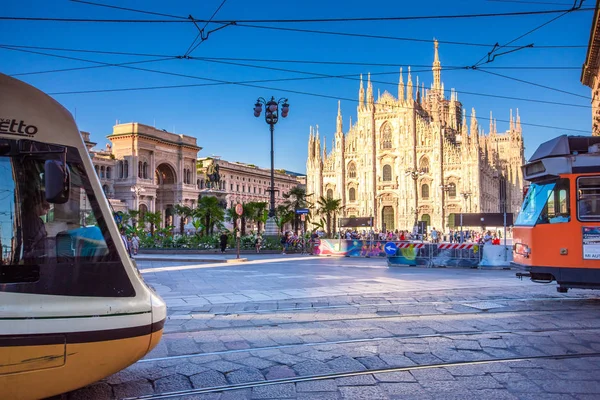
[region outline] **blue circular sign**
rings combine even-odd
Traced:
[[[384,249],[386,254],[391,256],[396,254],[397,250],[397,248],[396,244],[392,242],[389,242],[385,244]]]

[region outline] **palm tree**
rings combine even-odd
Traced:
[[[299,220],[296,210],[301,209],[308,208],[308,204],[307,197],[312,196],[306,194],[306,190],[298,186],[293,188],[287,193],[282,195],[285,200],[283,204],[288,210],[294,212],[293,221],[293,229],[297,234],[298,230]]]
[[[206,234],[212,235],[214,231],[214,226],[222,223],[226,213],[219,203],[219,200],[213,196],[202,196],[198,202],[198,207],[194,211],[194,216],[204,221],[204,229]]]
[[[180,222],[179,226],[180,234],[184,233],[185,222],[187,218],[192,216],[193,212],[193,211],[189,206],[177,204],[174,207],[174,211],[176,214],[180,216]]]
[[[341,199],[336,199],[328,198],[321,196],[318,201],[319,211],[320,214],[325,216],[327,231],[327,236],[331,238],[331,235],[332,219],[334,228],[335,226],[337,214],[342,210],[341,204]]]
[[[255,222],[257,225],[258,232],[260,233],[261,229],[261,224],[265,224],[268,214],[267,208],[268,204],[265,202],[250,202],[244,205],[244,214],[248,213],[245,219]]]
[[[144,222],[150,223],[150,230],[151,236],[154,236],[155,226],[159,226],[162,222],[162,216],[160,212],[160,211],[153,212],[147,211],[146,213],[145,211]]]
[[[276,221],[277,225],[279,228],[281,233],[283,233],[283,228],[287,222],[292,222],[294,218],[294,211],[289,210],[285,205],[279,205],[276,209]]]

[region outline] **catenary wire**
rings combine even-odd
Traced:
[[[383,17],[326,18],[310,19],[247,19],[215,20],[211,22],[224,24],[235,23],[298,23],[329,22],[329,23],[342,22],[395,21],[418,20],[453,19],[488,18],[501,17],[524,16],[565,13],[566,9],[556,9],[554,10],[541,10],[494,13],[434,15],[401,16]],[[71,22],[88,23],[191,23],[195,22],[204,23],[209,20],[200,19],[191,19],[183,20],[179,18],[171,20],[117,19],[70,18],[46,17],[30,17],[0,16],[0,20],[23,21]],[[578,12],[594,11],[594,7],[583,7],[573,11]]]
[[[188,18],[181,16],[169,14],[155,12],[136,9],[129,8],[118,6],[99,3],[89,1],[81,0],[69,0],[72,2],[79,3],[96,6],[108,8],[121,10],[140,13],[152,15],[163,16],[172,18],[181,19],[187,20]]]
[[[193,42],[190,45],[185,53],[186,56],[190,54],[208,38],[208,34],[205,39],[205,37],[203,37],[204,31],[213,19],[223,6],[227,0],[223,0],[218,7],[213,13],[202,29],[198,29],[199,31]],[[201,37],[201,41],[196,45],[195,44],[199,37]],[[225,25],[220,27],[223,28],[230,24]],[[196,25],[197,29],[199,27]],[[190,18],[192,18],[191,16],[190,14]]]

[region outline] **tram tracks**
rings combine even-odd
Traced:
[[[578,353],[513,357],[495,358],[484,360],[478,360],[438,363],[424,364],[412,366],[385,368],[376,368],[368,370],[312,375],[297,377],[275,379],[219,386],[192,389],[159,393],[134,397],[128,397],[121,400],[149,400],[168,399],[210,393],[214,393],[267,386],[304,382],[308,382],[350,377],[398,372],[407,372],[419,370],[491,364],[500,363],[533,361],[538,360],[558,360],[584,358],[600,357],[600,352],[580,352]]]
[[[557,311],[577,311],[580,309],[566,309],[558,310],[555,308],[530,310],[532,309],[518,310],[509,310],[499,311],[497,307],[470,312],[452,312],[452,309],[444,310],[448,312],[425,313],[382,315],[354,316],[350,317],[341,316],[333,318],[316,318],[308,320],[287,320],[275,322],[264,322],[257,321],[254,323],[240,325],[216,326],[212,327],[208,326],[204,329],[188,330],[182,330],[165,332],[163,336],[166,337],[185,334],[228,330],[257,329],[261,328],[278,327],[288,325],[302,325],[335,322],[358,321],[389,320],[400,319],[441,317],[442,318],[479,315],[494,315],[514,313],[515,314],[542,314],[553,313]],[[235,322],[230,319],[228,320],[218,320],[221,322]]]
[[[600,326],[596,328],[591,327],[571,328],[567,329],[563,328],[545,329],[524,329],[516,330],[512,329],[496,330],[483,330],[453,331],[441,332],[433,334],[406,334],[368,338],[361,338],[330,341],[313,342],[249,348],[245,349],[235,349],[219,351],[188,354],[143,359],[138,361],[137,364],[165,361],[183,360],[211,356],[219,356],[231,354],[278,350],[287,348],[312,347],[353,344],[359,344],[384,341],[397,340],[423,339],[438,338],[450,338],[461,336],[510,335],[533,333],[537,334],[559,332],[575,332],[596,331],[600,331]]]

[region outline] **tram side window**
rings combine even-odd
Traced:
[[[581,177],[577,179],[578,207],[578,219],[582,221],[600,221],[600,176],[596,176],[592,177]]]
[[[559,179],[553,188],[549,191],[547,201],[543,210],[539,217],[537,224],[545,224],[549,223],[552,224],[570,222],[569,187],[570,183],[568,179]]]

